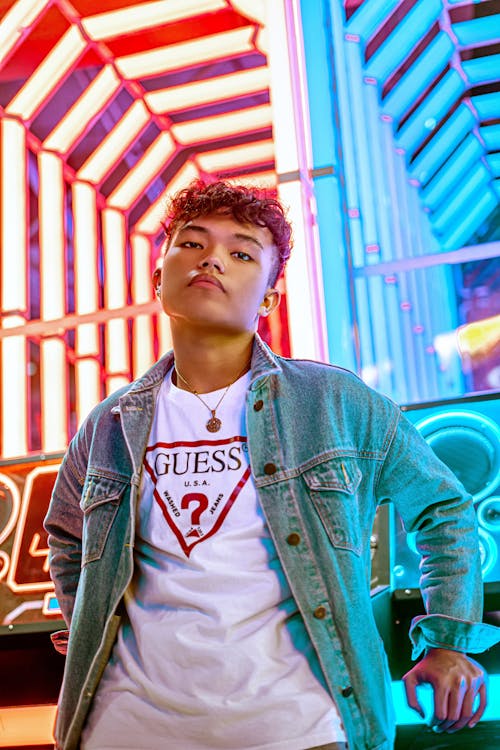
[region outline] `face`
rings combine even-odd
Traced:
[[[279,291],[268,286],[271,272],[274,267],[277,250],[273,244],[271,234],[267,228],[238,222],[230,215],[219,213],[195,218],[177,228],[166,251],[161,270],[156,271],[152,282],[161,289],[161,301],[164,310],[174,323],[179,324],[183,322],[213,331],[235,333],[255,331],[259,316],[269,314],[279,303]]]

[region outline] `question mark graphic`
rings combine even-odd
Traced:
[[[198,507],[191,512],[191,524],[194,526],[198,526],[200,522],[200,518],[203,512],[207,509],[209,502],[207,496],[201,493],[189,493],[184,495],[181,502],[181,509],[187,509],[191,503],[198,503]],[[188,536],[192,535],[193,532],[189,532]]]

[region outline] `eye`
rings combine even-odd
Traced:
[[[253,260],[251,256],[247,253],[243,251],[236,251],[232,253],[232,255],[245,262],[247,262]]]
[[[177,244],[179,245],[177,246],[191,248],[195,248],[197,249],[202,247],[202,245],[198,242],[190,240],[185,240]]]

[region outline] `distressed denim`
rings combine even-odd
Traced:
[[[329,689],[340,711],[350,750],[391,750],[395,736],[387,660],[374,620],[370,598],[370,537],[377,504],[392,501],[399,512],[408,532],[416,532],[416,542],[422,556],[421,585],[427,615],[415,618],[410,631],[415,659],[427,646],[439,646],[466,652],[479,652],[498,642],[500,629],[482,623],[482,585],[475,515],[470,497],[393,403],[370,389],[354,375],[333,365],[279,358],[256,336],[246,408],[247,432],[250,460],[257,491],[284,570],[318,656]],[[51,574],[69,631],[66,666],[56,725],[56,740],[59,750],[76,750],[91,701],[112,649],[120,621],[120,603],[133,573],[134,527],[142,465],[158,390],[174,359],[170,352],[137,381],[113,394],[94,409],[72,441],[59,472],[45,524],[49,537]]]

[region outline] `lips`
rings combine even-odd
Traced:
[[[210,274],[198,274],[189,282],[189,286],[197,285],[204,286],[214,286],[218,288],[224,292],[224,288],[221,282],[214,276]]]

